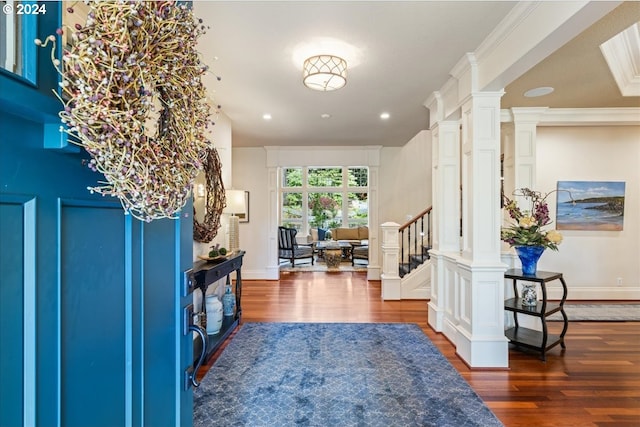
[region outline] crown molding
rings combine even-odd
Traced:
[[[640,125],[640,108],[626,108],[549,108],[539,115],[538,126],[604,126],[633,125]],[[503,109],[501,112],[501,122],[505,123],[514,122],[514,112],[510,109]],[[539,109],[536,113],[540,113]]]

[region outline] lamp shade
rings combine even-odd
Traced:
[[[342,88],[346,83],[346,77],[347,65],[345,60],[339,57],[331,55],[319,55],[308,58],[304,61],[303,68],[303,83],[310,89],[321,91],[330,91]]]
[[[241,190],[226,190],[226,206],[223,210],[224,213],[228,213],[233,215],[238,214],[246,213],[245,191]]]

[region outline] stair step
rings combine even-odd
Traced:
[[[428,260],[428,259],[425,255],[424,257],[420,255],[413,255],[410,257],[410,261],[413,266],[414,264],[414,268],[418,265],[419,265]]]
[[[399,263],[399,274],[401,278],[403,277],[411,271],[415,270],[418,266],[430,259],[428,252],[431,248],[430,246],[422,246],[422,251],[425,256],[416,254],[409,256],[409,263]]]

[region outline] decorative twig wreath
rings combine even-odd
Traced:
[[[59,113],[72,142],[82,146],[91,156],[88,167],[103,174],[106,180],[88,190],[119,198],[126,213],[145,221],[162,218],[176,218],[190,196],[193,182],[207,153],[208,142],[205,133],[209,123],[210,110],[200,76],[208,69],[199,59],[195,43],[205,29],[201,22],[196,22],[190,8],[172,1],[88,1],[89,12],[85,27],[77,24],[72,36],[72,45],[64,49],[62,66],[55,56],[55,36],[49,36],[44,43],[36,39],[36,44],[46,46],[49,41],[53,42],[52,61],[62,77],[62,86],[64,110]]]
[[[220,225],[220,217],[223,210],[226,205],[226,196],[221,174],[221,164],[219,156],[215,148],[210,148],[206,159],[204,165],[206,184],[206,196],[204,221],[201,224],[196,217],[195,205],[193,219],[194,225],[193,234],[196,241],[205,243],[211,242],[216,235]]]

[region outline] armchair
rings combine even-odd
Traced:
[[[292,267],[295,267],[295,259],[303,259],[310,258],[312,266],[314,263],[314,251],[312,245],[299,245],[296,240],[297,229],[280,226],[278,228],[278,232],[279,252],[278,250],[279,259],[285,259],[291,262]]]
[[[355,266],[355,260],[365,260],[368,264],[369,256],[369,248],[368,244],[366,245],[354,245],[352,251],[351,256],[352,254],[351,260],[353,265]]]

